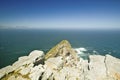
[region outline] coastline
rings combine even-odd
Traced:
[[[77,54],[73,49],[70,44],[67,40],[63,40],[49,51],[48,51],[46,55],[45,56],[43,51],[35,50],[31,52],[28,56],[25,56],[19,57],[18,61],[17,61],[11,65],[8,66],[1,69],[0,70],[0,79],[3,80],[49,80],[67,80],[65,79],[72,80],[119,80],[120,78],[120,59],[114,57],[110,55],[104,55],[106,56],[98,55],[90,55],[88,60],[85,60],[79,56]]]

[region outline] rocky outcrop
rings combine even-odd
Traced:
[[[33,50],[35,51],[33,51],[28,55],[30,56],[24,56],[19,58],[18,61],[17,61],[11,65],[4,68],[0,69],[0,79],[3,80],[32,80],[30,79],[34,80],[38,80],[39,79],[34,79],[34,77],[38,76],[39,78],[39,73],[41,73],[43,71],[42,66],[44,65],[39,64],[39,65],[34,67],[34,63],[38,60],[41,60],[42,59],[44,55],[43,51]],[[35,71],[36,70],[38,71]]]
[[[70,55],[75,59],[77,59],[77,55],[73,49],[72,48],[70,44],[67,40],[64,40],[62,41],[54,47],[49,51],[48,52],[45,56],[45,59],[52,58],[50,57],[62,56],[63,58]]]
[[[71,48],[71,46],[67,40],[64,40],[58,44],[54,47],[53,47],[45,56],[43,51],[39,51],[37,50],[33,51],[27,56],[20,57],[15,63],[4,68],[0,69],[0,80],[120,80],[120,59],[114,57],[110,55],[103,56],[99,55],[90,55],[88,60],[85,60],[78,56],[77,57],[77,53]]]
[[[114,80],[120,80],[120,59],[118,59],[110,55],[106,55],[105,58],[106,56],[105,60],[106,68],[106,72],[107,76],[113,79]]]

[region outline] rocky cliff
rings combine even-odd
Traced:
[[[110,55],[100,56],[102,55],[90,55],[88,60],[85,60],[78,56],[77,57],[77,53],[72,48],[70,44],[67,40],[64,40],[58,44],[49,51],[48,51],[46,55],[43,54],[46,54],[42,51],[36,50],[33,51],[27,56],[20,57],[15,63],[4,68],[0,69],[0,80],[120,80],[120,59],[118,59]]]

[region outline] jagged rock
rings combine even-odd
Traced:
[[[20,75],[12,75],[8,77],[7,80],[31,80]],[[5,78],[4,80],[6,80]]]
[[[90,55],[89,58],[90,62],[89,60],[88,70],[87,74],[85,78],[89,80],[104,80],[106,77],[106,70],[105,61],[105,57],[100,55]]]
[[[1,69],[0,70],[0,79],[7,74],[9,74],[9,73],[14,71],[14,70],[12,66],[7,66]]]
[[[118,59],[110,55],[106,55],[106,60],[105,60],[107,72],[107,76],[111,78],[113,78],[113,80],[120,80],[120,59]]]
[[[43,51],[40,51],[36,50],[31,52],[29,56],[24,56],[19,58],[12,66],[8,66],[4,68],[0,69],[0,80],[120,80],[120,59],[118,59],[112,56],[108,55],[104,56],[98,55],[90,55],[88,60],[85,60],[77,56],[77,55],[73,49],[72,50],[71,46],[68,41],[64,40],[61,42],[53,48],[44,56],[44,55]]]
[[[46,68],[44,74],[40,76],[42,76],[41,80],[49,80],[49,79],[52,75],[53,74],[53,70],[49,68]]]
[[[57,71],[54,75],[54,79],[57,80],[80,80],[80,73],[81,73],[77,68],[71,67],[63,67],[63,69],[61,69],[58,73]]]
[[[33,51],[28,55],[30,56],[24,56],[19,58],[18,61],[17,61],[11,66],[15,66],[13,67],[17,69],[18,67],[19,69],[19,67],[24,65],[25,66],[29,65],[30,63],[34,63],[36,60],[40,58],[41,59],[44,55],[43,51],[33,50],[35,51]]]
[[[61,56],[59,57],[53,58],[49,58],[46,62],[45,60],[45,65],[51,69],[56,69],[61,68],[63,64],[63,60]]]
[[[52,58],[50,57],[62,56],[63,57],[71,55],[73,56],[73,58],[77,59],[77,55],[73,49],[72,50],[70,43],[66,40],[64,40],[62,41],[54,47],[45,55],[45,59]]]
[[[44,66],[40,64],[41,65],[35,66],[35,67],[31,69],[29,77],[31,80],[39,80],[40,78],[40,77],[45,70]]]
[[[120,59],[118,59],[110,55],[103,56],[99,55],[91,55],[89,56],[88,71],[86,71],[87,74],[85,76],[85,80],[120,80]]]
[[[36,60],[38,60],[42,59],[44,55],[43,51],[33,50],[35,51],[33,51],[28,55],[30,56],[24,56],[19,58],[17,62],[16,60],[15,64],[14,62],[12,66],[8,66],[2,69],[0,69],[0,79],[3,78],[3,80],[5,79],[6,80],[21,80],[25,79],[26,80],[30,79],[28,75],[29,75],[31,70],[32,70],[34,66],[34,62],[35,64]]]

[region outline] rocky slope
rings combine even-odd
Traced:
[[[0,69],[0,80],[120,80],[120,59],[118,59],[110,55],[103,56],[99,55],[90,55],[88,60],[85,60],[79,57],[75,51],[71,48],[71,46],[68,41],[64,40],[58,44],[54,47],[53,47],[45,56],[43,51],[34,50],[27,56],[20,57],[15,63],[4,68]]]

